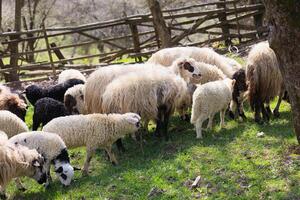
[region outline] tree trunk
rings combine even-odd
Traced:
[[[161,47],[163,48],[170,47],[171,45],[171,35],[170,31],[167,26],[163,17],[163,15],[158,0],[147,0],[153,19],[153,23],[158,35],[160,40],[161,40]]]
[[[2,0],[0,0],[0,30],[2,33]]]
[[[13,54],[10,59],[10,67],[14,68],[13,69],[6,77],[6,81],[9,82],[15,81],[19,81],[18,68],[18,42],[14,42],[9,45],[10,50],[11,54]],[[14,31],[19,32],[21,28],[21,10],[23,6],[23,0],[15,0],[15,24]],[[19,39],[19,35],[14,36],[10,37],[11,40]]]
[[[299,43],[300,39],[300,0],[263,0],[266,8],[266,15],[269,23],[270,31],[269,40],[271,48],[274,50],[278,58],[280,65],[280,69],[284,79],[285,83],[290,99],[292,110],[293,117],[294,127],[298,142],[300,145],[300,47]]]

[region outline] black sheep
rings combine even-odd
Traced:
[[[245,92],[246,92],[248,88],[247,89],[246,78],[246,74],[244,69],[240,69],[234,73],[232,79],[235,79],[236,81],[233,89],[232,100],[236,103],[237,107],[237,111],[239,115],[240,116],[244,119],[246,119],[246,117],[243,111],[242,106],[243,100],[241,95]],[[229,114],[231,118],[235,118],[235,115],[232,110],[231,112],[230,110]]]
[[[64,95],[67,89],[75,85],[80,84],[84,84],[84,81],[83,81],[79,79],[70,79],[62,83],[46,88],[42,88],[36,85],[31,85],[26,88],[25,91],[26,96],[30,103],[33,105],[40,99],[45,97],[49,97],[59,101],[62,102],[64,102]]]
[[[33,131],[37,130],[41,123],[43,127],[45,125],[53,119],[58,117],[63,116],[69,115],[69,113],[66,109],[63,103],[54,99],[48,97],[44,97],[46,98],[39,99],[34,106],[33,123],[32,131],[33,129]]]

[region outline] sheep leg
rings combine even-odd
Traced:
[[[17,187],[19,191],[24,191],[22,192],[26,191],[26,189],[22,184],[20,178],[16,178],[15,181]]]
[[[164,106],[159,106],[158,109],[158,114],[156,122],[156,125],[155,136],[160,137],[161,135],[161,129],[164,128],[164,123],[163,125],[164,118],[163,120],[165,111],[166,110],[166,106],[162,105]]]
[[[220,127],[223,128],[225,127],[225,110],[221,110],[220,113]]]
[[[163,122],[163,129],[166,142],[167,141],[169,140],[168,129],[169,122],[171,110],[167,111],[164,115]]]
[[[263,103],[261,103],[261,108],[264,121],[269,121],[270,116],[269,115],[266,108],[265,107]]]
[[[117,147],[119,152],[122,153],[126,152],[125,151],[125,148],[124,147],[121,139],[118,139],[116,142]]]
[[[259,124],[262,124],[263,123],[261,119],[261,108],[260,101],[259,101],[255,103],[255,109],[254,107],[255,115],[255,122]]]
[[[33,116],[33,121],[32,130],[35,131],[37,130],[40,124],[38,117],[37,117],[35,113]]]
[[[48,188],[49,187],[51,182],[52,182],[52,180],[50,172],[50,163],[47,162],[45,165],[46,170],[45,170],[47,175],[47,179],[45,185],[44,184],[45,188]]]
[[[237,108],[239,116],[242,117],[243,120],[246,120],[247,119],[244,113],[243,106],[243,102],[240,103],[239,102]]]
[[[108,154],[109,157],[111,162],[113,165],[117,165],[118,163],[113,152],[112,153],[111,145],[110,147],[106,147],[105,149]]]
[[[197,138],[196,136],[197,139],[202,139],[203,138],[202,133],[202,124],[204,120],[204,118],[200,116],[197,120],[195,125],[196,127]]]
[[[232,100],[230,103],[228,110],[229,110],[229,115],[231,119],[235,119],[236,114],[235,113],[237,106],[236,102]]]
[[[97,149],[92,149],[88,148],[87,151],[86,159],[84,165],[84,167],[82,173],[84,176],[88,175],[88,171],[90,162],[92,157],[95,153],[95,150]]]
[[[212,129],[212,125],[214,116],[212,113],[209,117],[209,120],[207,126],[207,130],[211,130]]]
[[[283,97],[285,92],[284,87],[280,90],[280,92],[279,96],[275,109],[274,108],[273,113],[274,117],[278,118],[280,116],[279,112],[279,108]]]

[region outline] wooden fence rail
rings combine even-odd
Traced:
[[[27,30],[0,33],[0,38],[2,46],[4,50],[0,52],[0,74],[8,74],[15,70],[15,66],[9,66],[5,60],[12,57],[18,57],[19,63],[22,61],[22,65],[17,67],[21,78],[34,78],[42,76],[44,72],[27,72],[34,70],[45,70],[44,75],[47,76],[51,75],[54,76],[63,69],[73,67],[85,71],[91,69],[95,69],[95,65],[69,65],[74,61],[93,58],[99,58],[99,62],[110,63],[125,55],[133,58],[139,62],[143,62],[143,57],[147,57],[159,49],[160,41],[155,30],[151,13],[128,16],[124,18],[86,24],[78,26],[56,27],[48,28],[43,26],[41,29]],[[257,27],[252,23],[243,24],[245,20],[251,21],[252,17],[264,12],[264,6],[261,4],[257,4],[238,6],[239,0],[229,0],[225,1],[219,1],[182,7],[173,9],[163,10],[163,16],[171,33],[171,46],[184,45],[202,46],[208,45],[214,42],[234,41],[236,45],[241,45],[254,40],[268,32],[266,27]],[[110,52],[101,52],[88,55],[77,55],[71,58],[66,58],[63,54],[62,50],[81,47],[91,45],[103,45],[112,49]],[[77,43],[69,44],[57,45],[51,41],[60,36],[66,36],[77,34],[89,39]],[[20,52],[16,51],[12,51],[11,47],[15,45],[22,44],[33,40],[42,44],[42,48]],[[112,29],[121,26],[126,29],[123,35],[113,36],[107,37],[95,35],[97,31]],[[42,62],[28,63],[25,57],[29,55],[36,55],[39,54],[46,54],[49,59]],[[228,33],[224,33],[224,27],[228,28]],[[33,37],[27,37],[29,33]],[[192,42],[189,37],[193,37]]]

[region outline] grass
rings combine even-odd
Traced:
[[[300,199],[299,185],[300,181],[300,157],[289,152],[290,147],[297,144],[292,130],[290,105],[284,102],[281,108],[281,117],[277,119],[272,119],[268,125],[258,125],[254,123],[252,113],[247,109],[246,115],[249,119],[245,122],[234,121],[227,119],[226,129],[220,129],[218,123],[218,116],[212,131],[204,133],[204,140],[197,140],[193,126],[186,122],[180,121],[178,116],[172,117],[170,128],[171,141],[166,142],[162,139],[158,139],[149,134],[145,138],[147,142],[144,146],[144,155],[137,143],[130,138],[125,139],[126,152],[120,155],[115,151],[119,162],[119,166],[112,166],[105,158],[103,151],[99,150],[91,162],[91,174],[87,177],[82,177],[80,172],[76,171],[74,181],[70,187],[63,188],[53,173],[54,182],[50,189],[46,190],[41,186],[28,178],[24,178],[24,184],[28,189],[25,193],[18,192],[13,182],[9,185],[8,192],[11,197],[25,199],[147,199],[148,192],[154,187],[163,190],[155,195],[151,199],[269,199]],[[72,165],[77,166],[82,166],[84,162],[85,152],[84,148],[79,148],[70,151]],[[190,184],[197,176],[201,176],[200,186],[195,189],[189,189]],[[32,107],[28,112],[27,121],[29,126],[31,126]],[[265,133],[264,137],[257,137],[256,134],[261,131]],[[152,132],[153,127],[149,127]]]

